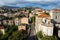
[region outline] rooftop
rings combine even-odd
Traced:
[[[60,9],[55,9],[52,11],[56,12],[60,12]]]
[[[36,11],[41,12],[43,11],[40,9],[35,9]]]
[[[4,29],[4,26],[0,26],[0,29]]]
[[[38,17],[50,17],[50,16],[44,13],[40,14],[39,13]]]

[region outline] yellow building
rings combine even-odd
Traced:
[[[20,25],[19,27],[18,25],[18,30],[26,30],[26,25]]]
[[[23,17],[22,19],[21,17],[21,24],[30,24],[28,22],[28,18],[27,17]]]
[[[0,30],[4,35],[5,33],[5,31],[3,26],[0,26]]]

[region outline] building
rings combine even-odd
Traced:
[[[5,20],[3,20],[3,25],[7,24],[7,21]]]
[[[47,24],[46,23],[41,25],[42,29],[43,36],[47,35],[48,36],[53,36],[53,32],[54,26],[51,24],[53,23]]]
[[[19,25],[19,20],[20,19],[16,18],[14,20],[15,25]]]
[[[13,20],[6,20],[8,21],[8,25],[14,25]]]
[[[54,28],[51,22],[50,16],[46,14],[42,13],[44,14],[41,14],[37,16],[36,17],[36,23],[35,21],[36,26],[35,24],[36,33],[40,31],[42,31],[43,35],[53,36],[53,28]]]
[[[26,25],[24,24],[22,24],[18,26],[18,30],[26,30]]]
[[[37,9],[33,10],[33,14],[39,14],[43,12],[42,9],[36,8]]]
[[[60,22],[60,9],[54,9],[50,11],[50,15],[53,22],[54,21],[58,23]]]
[[[5,15],[7,18],[8,14],[9,13],[4,13],[4,17]]]
[[[30,13],[29,16],[30,18],[34,16],[33,13]]]
[[[54,9],[50,11],[50,15],[52,20],[52,22],[54,25],[54,35],[58,36],[60,39],[60,9]]]
[[[13,20],[3,20],[3,24],[6,25],[14,25]]]
[[[36,27],[36,32],[41,31],[41,24],[46,22],[47,23],[46,21],[50,21],[49,18],[50,20],[50,16],[43,13],[44,14],[41,14],[37,16],[36,17],[35,25]],[[37,25],[38,25],[38,26],[37,27]]]
[[[60,39],[60,30],[58,30],[58,36]]]
[[[60,39],[60,24],[56,24],[56,26],[57,32],[55,32],[59,35],[57,35]]]
[[[1,26],[3,22],[2,21],[4,20],[0,19],[0,24]]]
[[[0,30],[4,35],[5,33],[4,26],[0,26]]]
[[[22,24],[29,24],[28,19],[27,17],[23,17],[20,19],[21,23]]]

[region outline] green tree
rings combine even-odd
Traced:
[[[21,31],[17,31],[12,33],[12,35],[7,39],[10,40],[27,40],[27,35],[26,31],[22,30]]]
[[[29,10],[29,13],[31,13],[31,10]]]
[[[11,25],[5,25],[6,28],[5,31],[6,32],[5,35],[4,35],[2,40],[8,40],[8,39],[12,34],[13,32],[17,31],[18,27],[18,26],[13,25],[9,26]]]
[[[35,25],[35,16],[34,16],[32,17],[31,18],[32,24]]]
[[[44,37],[43,36],[41,31],[37,33],[38,37],[40,38]]]
[[[0,32],[0,40],[2,40],[3,35],[1,31]]]
[[[48,35],[43,36],[41,31],[37,33],[38,38],[40,38],[42,40],[57,40],[57,37],[55,36],[46,36]]]
[[[48,15],[49,15],[49,13],[45,12],[44,13]]]
[[[57,37],[55,36],[46,36],[42,37],[42,40],[57,40]]]

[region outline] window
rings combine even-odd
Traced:
[[[45,24],[47,22],[46,18],[45,20]]]
[[[57,16],[54,18],[57,19]]]

